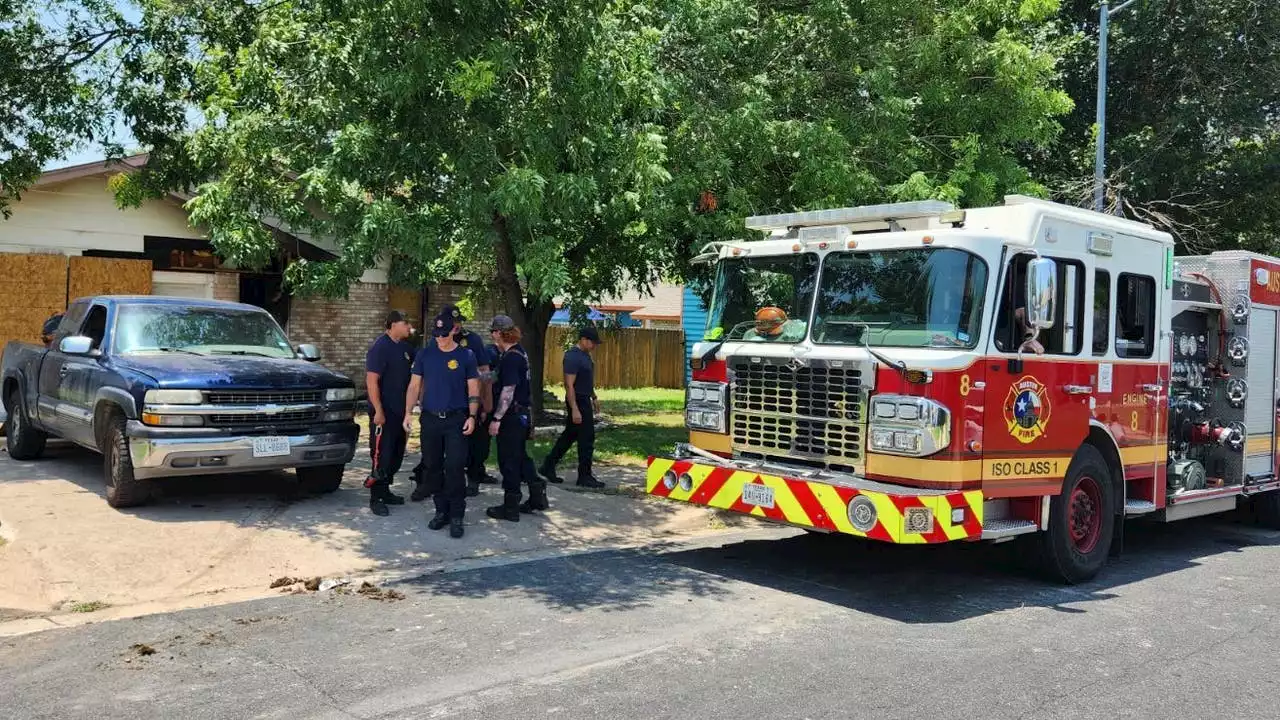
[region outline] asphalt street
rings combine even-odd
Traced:
[[[1229,520],[1201,520],[1166,526],[1130,527],[1125,553],[1088,586],[1064,587],[1040,581],[1023,570],[1014,545],[903,548],[771,529],[675,547],[600,552],[439,573],[395,585],[405,599],[378,600],[357,594],[298,595],[47,632],[0,641],[0,716],[8,718],[592,718],[973,718],[1280,717],[1280,533],[1260,531]]]

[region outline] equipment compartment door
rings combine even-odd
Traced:
[[[1245,474],[1260,477],[1274,472],[1276,399],[1276,345],[1277,315],[1275,310],[1254,308],[1249,319],[1249,352],[1246,377],[1248,392],[1245,408],[1245,426],[1248,432],[1244,465]]]

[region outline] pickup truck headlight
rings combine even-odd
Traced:
[[[872,399],[873,412],[869,430],[871,452],[922,457],[934,454],[949,446],[951,438],[950,412],[946,407],[932,400],[916,397],[896,395],[880,395]]]
[[[325,396],[325,400],[330,402],[339,401],[351,401],[355,399],[355,392],[354,388],[336,388],[327,390]]]
[[[158,389],[146,391],[144,398],[145,405],[195,405],[202,404],[204,400],[203,390],[165,390]]]

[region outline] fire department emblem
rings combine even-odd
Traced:
[[[1031,443],[1043,435],[1050,419],[1051,409],[1046,386],[1031,376],[1025,376],[1011,386],[1004,408],[1004,417],[1010,434],[1021,443],[1027,444]]]
[[[451,370],[456,370],[459,366],[457,360],[452,359],[447,362],[447,367]]]

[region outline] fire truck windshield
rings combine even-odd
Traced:
[[[974,348],[978,340],[987,280],[987,265],[981,258],[962,250],[943,248],[915,248],[872,252],[842,252],[829,254],[824,261],[814,320],[813,342],[821,344],[842,344],[913,348],[925,347]]]
[[[753,342],[796,343],[805,337],[816,284],[819,261],[815,254],[805,253],[796,255],[731,258],[723,260],[719,264],[712,301],[708,316],[706,340],[739,340]]]

